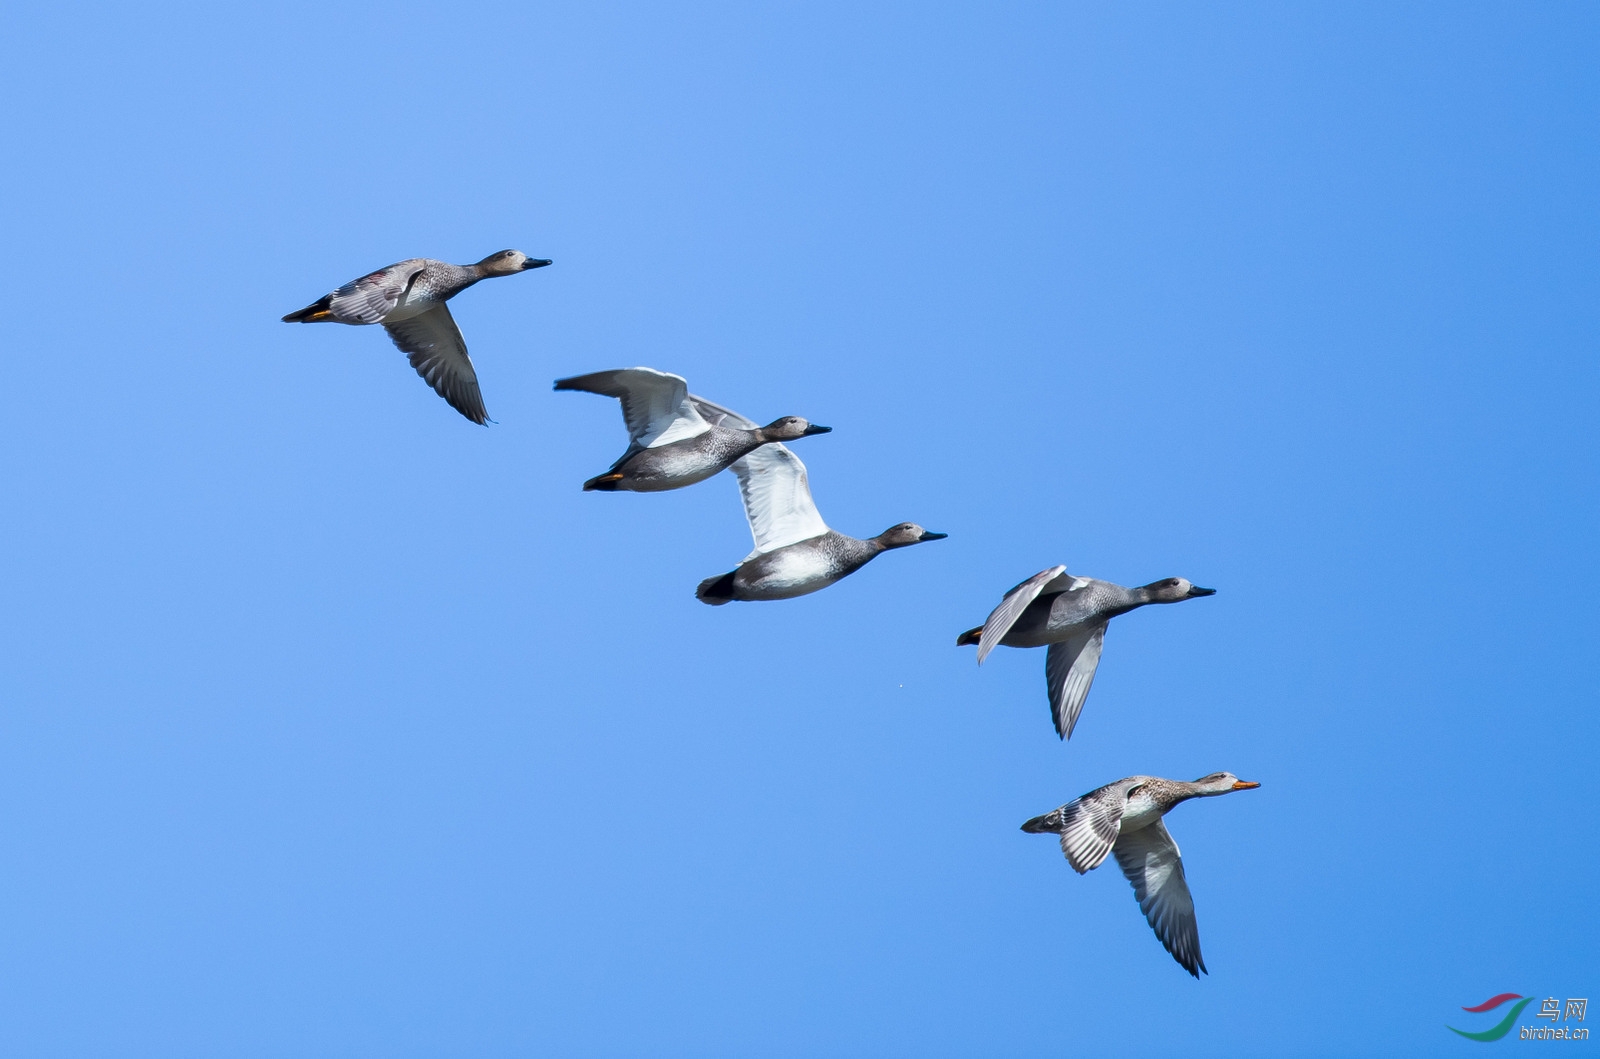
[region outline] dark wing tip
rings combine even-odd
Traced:
[[[495,422],[488,415],[484,406],[480,403],[474,404],[465,400],[458,400],[457,395],[441,393],[442,397],[465,418],[477,425],[486,427]]]

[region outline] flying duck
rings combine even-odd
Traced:
[[[466,418],[482,426],[489,422],[472,362],[460,332],[446,304],[450,298],[483,279],[510,275],[551,264],[551,260],[531,258],[517,250],[504,250],[471,265],[455,265],[432,259],[408,259],[353,280],[303,309],[283,317],[283,322],[335,322],[356,325],[381,323],[396,346],[407,354],[410,364],[435,391]]]
[[[655,492],[685,487],[709,478],[760,446],[830,432],[830,428],[793,416],[783,417],[764,427],[733,425],[726,410],[688,393],[684,377],[646,367],[603,371],[556,381],[553,389],[595,393],[619,399],[630,441],[627,451],[613,463],[608,472],[585,481],[583,490]],[[713,410],[711,423],[701,412],[701,406]]]
[[[1051,812],[1024,822],[1021,829],[1028,833],[1058,833],[1063,854],[1076,872],[1083,874],[1099,866],[1108,854],[1113,852],[1152,930],[1172,957],[1196,979],[1206,969],[1199,946],[1196,916],[1179,849],[1161,819],[1176,805],[1191,798],[1216,796],[1261,786],[1256,782],[1239,781],[1232,773],[1219,772],[1189,783],[1150,776],[1130,776],[1090,792]]]
[[[721,605],[734,600],[771,600],[792,598],[818,591],[855,572],[882,552],[944,537],[948,534],[930,532],[911,522],[901,523],[872,538],[858,539],[831,530],[823,521],[813,501],[803,463],[783,443],[764,444],[733,463],[755,547],[734,571],[701,581],[695,595],[705,604]],[[751,429],[757,425],[730,411],[702,400],[697,403],[702,416],[715,423]]]
[[[1062,740],[1070,738],[1100,660],[1106,625],[1113,617],[1149,604],[1169,603],[1216,594],[1214,589],[1196,587],[1184,578],[1170,578],[1132,589],[1106,581],[1071,576],[1059,565],[1037,574],[1008,591],[983,625],[960,634],[957,646],[977,644],[980,665],[995,646],[1034,647],[1049,645],[1046,661],[1047,686],[1055,727]]]

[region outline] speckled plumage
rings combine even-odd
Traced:
[[[1178,847],[1163,823],[1163,816],[1178,804],[1191,798],[1216,796],[1260,785],[1242,781],[1223,771],[1190,783],[1151,776],[1130,776],[1097,789],[1022,825],[1024,832],[1058,834],[1064,856],[1079,875],[1098,867],[1108,854],[1114,854],[1152,929],[1173,958],[1194,976],[1207,971],[1200,951],[1196,918]]]

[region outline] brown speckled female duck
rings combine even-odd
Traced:
[[[1260,787],[1260,783],[1240,781],[1231,773],[1219,772],[1189,783],[1150,776],[1131,776],[1096,789],[1047,814],[1029,820],[1021,826],[1026,833],[1058,833],[1063,854],[1080,875],[1099,866],[1108,854],[1113,852],[1150,925],[1168,952],[1197,979],[1206,969],[1201,955],[1193,902],[1187,884],[1178,846],[1164,826],[1163,816],[1181,802],[1198,797],[1210,797]]]

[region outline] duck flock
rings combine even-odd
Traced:
[[[690,392],[683,377],[644,366],[601,371],[556,381],[554,389],[593,393],[619,399],[629,437],[628,449],[605,472],[584,482],[583,490],[653,492],[689,487],[728,468],[737,478],[755,548],[733,570],[699,582],[695,597],[707,604],[792,598],[818,591],[855,572],[883,552],[946,537],[902,521],[874,537],[854,538],[827,527],[811,498],[805,466],[784,444],[831,430],[788,415],[764,426]],[[1022,824],[1025,832],[1056,834],[1068,863],[1081,875],[1097,867],[1112,853],[1130,883],[1150,927],[1173,958],[1195,978],[1206,969],[1200,950],[1195,912],[1177,845],[1162,818],[1181,802],[1260,786],[1221,771],[1191,782],[1139,775],[1116,780]],[[464,267],[430,259],[407,259],[354,280],[282,320],[303,323],[381,324],[421,377],[456,410],[477,425],[490,423],[473,365],[446,302],[478,281],[547,266],[552,262],[507,249]],[[1010,588],[982,625],[959,634],[957,646],[976,645],[980,665],[996,646],[1046,647],[1046,686],[1056,733],[1070,739],[1097,670],[1107,626],[1113,618],[1149,604],[1171,604],[1215,593],[1178,577],[1132,588],[1071,574],[1058,564]]]

